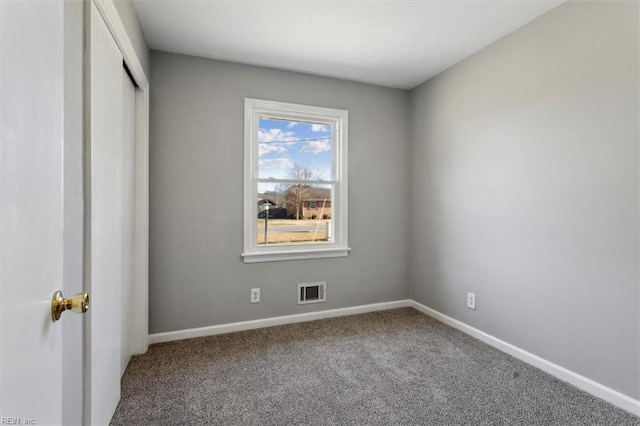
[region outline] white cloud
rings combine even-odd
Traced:
[[[273,177],[280,178],[282,173],[286,174],[290,168],[294,166],[294,163],[291,159],[282,157],[283,158],[266,159],[262,159],[258,161],[259,169],[261,177],[266,177],[265,174],[268,174],[269,177]],[[279,172],[272,175],[267,173],[272,171]]]
[[[258,140],[261,143],[278,142],[295,141],[294,132],[284,132],[280,129],[276,128],[270,129],[263,129],[259,129]]]
[[[295,133],[291,131],[286,132],[277,128],[265,129],[260,128],[258,135],[258,143],[259,156],[275,152],[282,154],[287,152],[287,146],[291,145],[295,142],[288,143],[286,142],[295,141]]]
[[[325,132],[329,131],[329,127],[328,125],[316,124],[312,124],[311,126],[311,130],[314,132]]]
[[[258,145],[259,157],[274,152],[282,154],[282,153],[286,153],[287,151],[286,147],[281,144],[273,144],[259,143]]]
[[[310,153],[316,155],[323,152],[331,150],[331,145],[328,139],[324,139],[324,140],[308,142],[299,152],[302,153]]]
[[[290,122],[287,124],[287,128],[292,128],[298,125],[298,122]]]

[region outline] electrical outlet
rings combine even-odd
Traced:
[[[255,289],[251,289],[251,303],[259,303],[260,301],[260,288],[253,288]]]
[[[475,294],[470,292],[468,292],[467,295],[467,307],[474,310],[476,309],[476,305]]]

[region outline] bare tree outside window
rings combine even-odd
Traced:
[[[300,220],[300,213],[302,208],[302,204],[305,199],[311,192],[314,187],[312,184],[300,183],[288,185],[287,192],[287,201],[289,205],[295,206],[296,214],[296,220]],[[295,163],[288,171],[288,177],[292,180],[305,180],[314,181],[320,179],[321,173],[315,171],[304,165]]]
[[[277,184],[274,188],[274,201],[278,208],[286,208],[287,202],[287,198],[288,184]]]

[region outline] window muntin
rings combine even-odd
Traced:
[[[347,256],[348,252],[347,237],[347,220],[346,145],[347,111],[250,99],[245,99],[245,240],[243,256],[245,263],[303,258]]]

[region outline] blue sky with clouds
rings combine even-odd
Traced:
[[[269,178],[284,179],[288,178],[288,170],[295,164],[303,165],[320,174],[320,179],[331,180],[331,125],[293,121],[287,121],[261,118],[259,123],[258,148],[258,160],[259,178]]]

